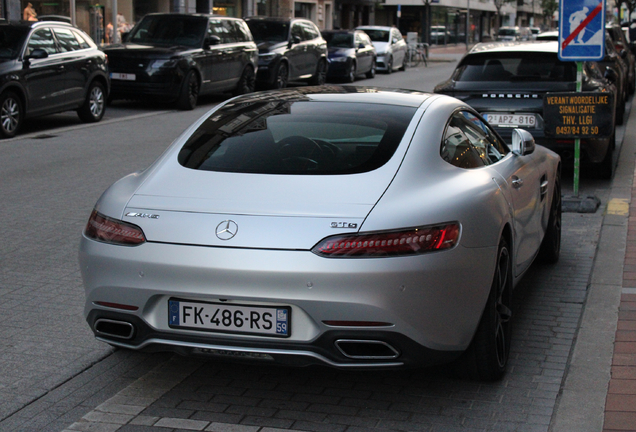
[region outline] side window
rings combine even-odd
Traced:
[[[237,37],[239,42],[247,42],[252,41],[252,36],[246,23],[239,21],[233,21],[234,26],[235,26]]]
[[[54,32],[60,45],[60,47],[62,52],[68,52],[77,50],[81,49],[79,42],[71,30],[67,29],[63,29],[55,28]]]
[[[291,29],[291,34],[292,40],[296,38],[296,37],[301,41],[305,40],[304,33],[300,23],[294,23]]]
[[[51,29],[47,28],[42,28],[44,29],[39,29],[32,34],[27,46],[26,55],[30,55],[35,49],[42,49],[49,54],[55,54],[57,51],[56,44],[52,34]]]
[[[234,43],[238,42],[237,30],[233,20],[221,20],[222,24],[225,31],[225,40],[222,41],[225,43]]]
[[[506,145],[502,143],[486,124],[469,112],[458,112],[453,115],[446,129],[440,152],[441,157],[450,164],[462,168],[476,168],[495,163],[504,157],[509,151]]]
[[[320,32],[315,26],[313,23],[303,23],[304,25],[305,35],[305,39],[308,40],[312,40],[317,38],[320,36]]]
[[[78,41],[79,44],[81,49],[87,49],[91,47],[91,46],[87,40],[78,32],[74,30],[73,33]]]
[[[229,43],[232,39],[231,33],[231,29],[227,20],[211,19],[209,23],[208,32],[208,36],[216,36],[220,38],[220,43],[222,44]]]

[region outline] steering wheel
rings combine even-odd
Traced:
[[[319,164],[318,160],[322,155],[323,148],[312,139],[302,136],[290,136],[282,139],[278,143],[278,152],[284,165],[287,169],[298,170],[315,170]]]

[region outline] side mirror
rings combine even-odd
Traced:
[[[292,36],[291,40],[289,45],[290,47],[295,44],[299,44],[301,41],[300,37],[298,36]]]
[[[207,48],[211,46],[219,45],[221,42],[221,40],[219,36],[213,35],[205,38],[205,47]]]
[[[127,42],[128,41],[128,37],[130,33],[131,32],[122,32],[121,35],[121,43]]]
[[[32,59],[43,59],[48,57],[48,53],[44,50],[39,48],[35,48],[28,56],[25,56],[25,60]]]
[[[620,56],[622,59],[626,59],[628,54],[628,51],[625,49],[623,49],[622,51],[621,49]]]
[[[360,43],[357,48],[360,49],[364,49],[365,47],[366,46],[362,43]]]
[[[512,152],[520,156],[527,155],[533,153],[535,149],[535,141],[532,135],[527,131],[523,129],[514,129],[512,132]]]
[[[604,76],[610,83],[614,83],[617,81],[618,77],[618,76],[615,70],[610,67],[606,67]]]

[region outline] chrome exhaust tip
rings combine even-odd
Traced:
[[[335,344],[338,349],[345,357],[353,359],[376,360],[396,359],[400,354],[398,350],[386,342],[374,340],[360,340],[340,339],[335,342]]]
[[[95,321],[94,328],[96,334],[100,336],[105,336],[114,337],[122,339],[132,339],[135,330],[133,324],[123,321],[119,321],[101,318]]]

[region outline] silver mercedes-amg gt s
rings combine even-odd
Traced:
[[[560,161],[556,154],[536,144],[528,132],[517,130],[508,146],[470,106],[448,96],[368,87],[325,86],[256,93],[234,98],[212,109],[178,138],[154,164],[113,184],[97,202],[81,239],[79,259],[86,292],[85,317],[98,339],[114,346],[299,365],[318,363],[344,368],[373,368],[430,365],[451,362],[461,374],[475,379],[496,380],[504,373],[510,349],[512,289],[536,257],[552,263],[559,258],[561,225]]]

